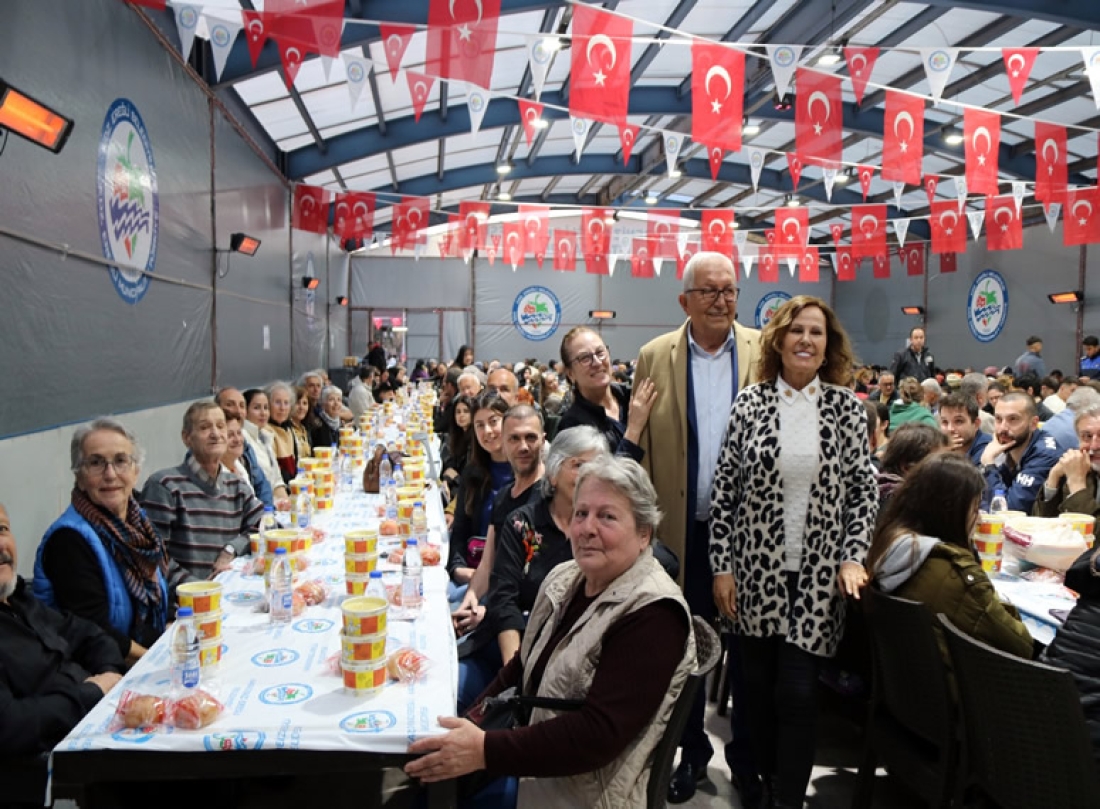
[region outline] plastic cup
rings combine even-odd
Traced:
[[[351,596],[361,596],[365,595],[369,580],[369,574],[345,574],[345,581],[346,593]]]
[[[386,630],[387,602],[379,598],[363,597],[345,599],[341,607],[343,618],[344,634],[351,636],[366,636],[384,634]],[[364,581],[370,578],[366,575]]]
[[[1003,514],[991,514],[982,512],[979,516],[979,522],[977,528],[978,534],[984,536],[1003,536],[1005,521]]]
[[[181,583],[177,588],[177,596],[180,607],[191,607],[196,615],[204,613],[221,613],[221,600],[223,588],[221,582],[211,581]]]
[[[351,636],[341,633],[342,662],[367,662],[385,659],[386,641],[386,635],[382,634],[367,636]]]
[[[365,662],[350,662],[341,660],[341,667],[344,682],[345,692],[355,697],[372,697],[381,692],[387,682],[387,674],[384,660]]]
[[[1069,525],[1077,532],[1085,538],[1087,545],[1091,548],[1094,543],[1096,518],[1092,515],[1082,513],[1064,512],[1059,517],[1060,521]]]
[[[344,533],[345,547],[346,554],[373,554],[377,553],[377,549],[378,533],[376,529],[358,529]]]
[[[220,639],[221,635],[222,620],[222,616],[214,613],[205,613],[199,615],[196,620],[196,629],[201,641]]]
[[[377,552],[373,554],[345,554],[345,571],[347,575],[363,576],[367,576],[377,568],[378,557]]]
[[[1000,572],[1003,558],[1001,554],[983,554],[979,553],[978,556],[982,569],[987,573],[996,573]]]
[[[214,638],[200,641],[200,651],[199,655],[201,668],[206,669],[218,666],[222,658],[222,639],[220,635]]]
[[[309,550],[312,545],[312,537],[301,533],[296,529],[278,529],[266,532],[264,552],[268,555],[274,555],[279,548],[283,548],[288,554],[300,553]]]
[[[1003,551],[1003,536],[978,534],[972,539],[975,550],[980,554],[993,555],[1001,555]]]

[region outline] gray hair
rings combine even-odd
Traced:
[[[296,402],[296,395],[293,388],[288,382],[278,380],[271,383],[265,390],[270,400],[273,397],[276,391],[286,391],[292,405]]]
[[[988,378],[983,374],[979,372],[974,372],[966,374],[962,378],[959,387],[959,392],[966,396],[979,400],[982,398],[987,391],[989,382]]]
[[[932,378],[929,378],[924,380],[920,383],[922,388],[927,392],[934,392],[938,398],[942,398],[943,394],[942,388],[938,382],[938,381]]]
[[[589,480],[595,480],[611,486],[629,501],[633,518],[639,530],[649,529],[651,543],[656,534],[656,530],[663,516],[657,504],[657,493],[648,475],[635,460],[625,457],[613,456],[596,463],[587,463],[582,466],[576,484],[576,491],[580,491],[583,484]]]
[[[550,445],[545,462],[545,473],[541,483],[541,493],[546,497],[552,496],[555,490],[552,481],[556,480],[565,462],[590,452],[597,453],[592,460],[602,463],[608,461],[609,452],[608,443],[602,432],[589,425],[579,425],[558,433]]]
[[[342,390],[336,386],[330,385],[323,388],[318,401],[323,404],[331,394],[335,394],[342,402],[343,398]]]
[[[484,388],[486,383],[484,375],[476,369],[469,368],[461,373],[456,381],[456,386],[458,386],[463,378],[473,378],[478,382],[480,387]]]
[[[94,432],[103,430],[115,432],[128,440],[133,448],[132,454],[138,467],[142,467],[145,457],[145,452],[134,434],[115,418],[111,417],[100,417],[89,423],[77,427],[73,434],[70,445],[71,469],[75,474],[82,467],[84,460],[83,444],[88,435]]]
[[[1067,409],[1074,413],[1074,424],[1075,430],[1080,419],[1100,415],[1100,393],[1088,387],[1080,387],[1070,396],[1066,403]]]
[[[324,377],[323,373],[319,372],[315,370],[304,372],[299,378],[298,383],[299,387],[305,387],[307,384],[307,380],[311,377],[316,377],[323,381]]]
[[[697,268],[704,264],[712,262],[720,262],[727,266],[736,284],[736,277],[731,259],[721,253],[710,251],[701,251],[692,256],[685,267],[682,279],[683,283],[682,290],[685,292],[690,289],[694,288],[694,275]]]

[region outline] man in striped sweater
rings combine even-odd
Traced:
[[[224,413],[214,401],[204,400],[192,404],[183,417],[182,440],[189,450],[182,465],[154,472],[146,482],[140,497],[141,505],[166,542],[169,554],[182,566],[198,577],[208,577],[229,567],[234,557],[249,551],[249,533],[257,531],[264,507],[237,476],[222,467],[221,460],[227,447],[227,427]]]

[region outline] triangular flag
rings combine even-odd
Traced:
[[[794,257],[788,257],[786,260],[789,271],[792,278],[793,278],[796,272],[799,263],[799,259]]]
[[[819,281],[819,266],[820,258],[819,249],[815,246],[808,246],[805,250],[803,255],[799,260],[799,279],[800,283],[815,283]]]
[[[581,159],[586,142],[590,127],[590,123],[587,119],[570,116],[570,125],[574,140],[576,156],[578,161]]]
[[[379,31],[383,46],[385,56],[392,80],[395,84],[400,70],[400,62],[416,30],[414,26],[379,24]]]
[[[869,192],[874,173],[874,166],[862,165],[858,167],[858,175],[864,201],[865,203]]]
[[[803,49],[802,45],[767,45],[766,48],[771,66],[776,87],[776,95],[781,99],[787,94],[789,86]]]
[[[322,54],[320,56],[320,60],[325,78],[326,82],[330,81],[331,70],[334,59],[333,57]]]
[[[342,54],[352,110],[354,109],[363,90],[367,83],[367,77],[373,65],[371,61],[359,55]]]
[[[553,59],[554,50],[550,46],[550,41],[546,36],[528,36],[527,41],[529,65],[536,100],[540,99],[548,69]]]
[[[875,63],[879,54],[879,47],[844,47],[844,54],[857,105],[861,104],[867,83],[870,78]]]
[[[1011,91],[1016,105],[1020,104],[1022,94],[1039,51],[1037,47],[1025,47],[1023,48],[1002,48],[1002,55]]]
[[[734,232],[734,243],[738,250],[739,251],[744,251],[748,238],[748,234],[746,231],[736,230]]]
[[[904,181],[895,181],[893,184],[894,199],[896,208],[901,209],[901,199],[904,193],[905,185]]]
[[[662,263],[663,265],[664,258],[658,256],[654,256],[654,257],[650,259],[652,265],[656,276],[660,278],[661,269]]]
[[[786,155],[789,171],[791,175],[792,185],[792,190],[797,191],[803,167],[802,161],[795,152],[787,152]]]
[[[249,10],[242,10],[242,25],[246,30],[246,42],[253,67],[257,65],[257,60],[267,40],[267,34],[264,19],[260,12]],[[213,35],[211,35],[211,42],[214,42]]]
[[[543,110],[543,105],[539,103],[524,99],[519,99],[518,103],[521,119],[524,129],[528,148],[530,148],[534,139]]]
[[[285,42],[278,42],[278,48],[283,69],[283,75],[284,81],[288,89],[292,89],[295,80],[304,58],[302,50],[295,44],[288,44]]]
[[[954,179],[959,211],[961,213],[966,203],[968,192],[967,187],[967,183],[965,175],[957,175]]]
[[[434,77],[407,69],[406,74],[407,83],[411,96],[414,113],[414,120],[418,123],[422,114],[435,81]]]
[[[763,150],[755,147],[749,147],[745,149],[750,168],[750,174],[754,192],[758,190],[758,185],[765,159]]]
[[[843,233],[844,225],[841,223],[834,223],[829,226],[830,234],[833,240],[835,246],[839,246]]]
[[[467,103],[469,114],[472,134],[476,135],[479,130],[491,97],[489,92],[482,88],[472,84],[467,84]]]
[[[1061,211],[1061,203],[1055,202],[1049,202],[1044,205],[1044,212],[1050,232],[1054,234]]]
[[[750,277],[753,265],[755,254],[741,249],[740,256],[744,270],[745,277]]]
[[[833,168],[823,168],[823,181],[827,197],[827,200],[831,202],[831,197],[837,173],[837,169]]]
[[[937,47],[919,49],[934,102],[938,104],[956,61],[958,49],[954,48]]]
[[[936,190],[939,181],[937,175],[926,175],[924,178],[924,185],[930,206],[934,202]]]
[[[1082,49],[1082,57],[1084,62],[1086,74],[1089,78],[1091,84],[1092,94],[1097,108],[1100,108],[1100,47],[1088,47]]]
[[[172,8],[174,15],[181,46],[181,51],[184,61],[188,60],[199,20],[201,8],[200,6],[174,4]]]
[[[710,146],[708,149],[708,160],[713,181],[717,181],[720,170],[725,156],[722,148],[718,146]]]
[[[637,137],[639,130],[638,125],[631,125],[624,122],[618,126],[621,147],[623,154],[623,161],[625,166],[629,162]]]
[[[1013,181],[1012,186],[1012,193],[1015,203],[1017,217],[1021,215],[1022,202],[1026,192],[1026,187],[1027,183],[1023,181]]]
[[[216,77],[219,81],[226,65],[228,57],[239,32],[243,26],[239,23],[206,17],[207,28],[215,66]]]
[[[670,176],[676,169],[676,163],[686,136],[680,133],[664,131],[663,133],[663,141],[666,159],[667,170]]]
[[[967,216],[975,242],[979,239],[980,234],[985,215],[985,210],[979,210],[977,211],[968,211]]]
[[[898,241],[899,247],[904,245],[905,240],[910,222],[909,218],[900,218],[892,220],[893,226]]]

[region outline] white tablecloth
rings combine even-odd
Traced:
[[[166,693],[169,679],[168,635],[162,637],[116,687],[56,748],[57,752],[96,749],[140,749],[181,752],[211,750],[268,749],[353,750],[402,754],[414,738],[442,733],[437,716],[454,716],[457,687],[457,661],[446,596],[447,576],[443,565],[424,569],[425,608],[417,621],[388,620],[388,649],[409,645],[426,654],[432,663],[425,679],[409,686],[390,681],[382,693],[367,699],[346,694],[340,676],[329,671],[325,661],[340,650],[341,614],[339,604],[344,596],[343,531],[377,524],[378,495],[359,494],[338,496],[335,510],[316,521],[329,535],[309,553],[311,565],[303,577],[323,579],[335,593],[324,604],[308,608],[288,625],[271,625],[266,614],[255,610],[263,598],[263,578],[240,573],[248,559],[237,560],[237,568],[218,577],[224,584],[223,657],[218,674],[206,683],[226,706],[218,721],[201,730],[144,729],[108,731],[119,698],[128,688],[144,693]],[[432,541],[438,544],[444,536],[442,507],[436,494],[426,498]],[[397,566],[381,564],[386,580],[396,582],[401,577]],[[397,541],[379,547],[396,547]]]
[[[991,577],[991,582],[1001,599],[1015,606],[1033,639],[1049,646],[1064,621],[1061,616],[1071,610],[1077,603],[1068,590],[1060,584],[1027,581],[1013,576],[999,574]]]

